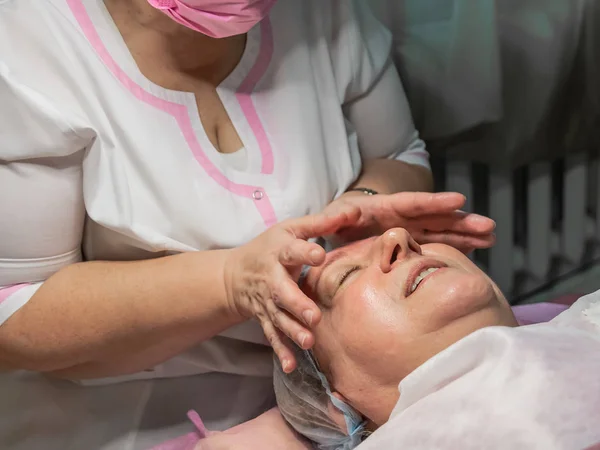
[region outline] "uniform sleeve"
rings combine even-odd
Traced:
[[[81,163],[86,146],[87,138],[77,135],[53,105],[44,95],[29,88],[18,81],[4,62],[0,60],[0,237],[0,325],[26,304],[46,279],[65,266],[81,260],[81,244],[85,210],[83,200]]]
[[[357,99],[369,92],[376,82],[391,59],[392,37],[390,33],[374,16],[367,2],[362,0],[339,0],[331,2],[331,8],[332,32],[330,52],[340,100],[344,104]]]
[[[408,101],[396,70],[394,66],[390,64],[368,94],[344,106],[346,116],[356,133],[362,158],[366,159],[389,158],[424,167],[430,170],[429,156],[424,143],[420,138],[413,121]]]
[[[429,168],[429,155],[416,130],[406,95],[399,76],[391,60],[391,36],[388,30],[376,19],[367,2],[361,1],[345,2],[353,7],[347,11],[348,17],[339,12],[340,23],[333,28],[338,39],[346,39],[345,45],[338,41],[337,52],[333,52],[336,77],[346,117],[357,136],[362,159],[389,158]]]

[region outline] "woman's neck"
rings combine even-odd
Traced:
[[[122,36],[143,73],[182,74],[201,78],[216,84],[220,83],[233,69],[239,61],[244,51],[246,36],[242,35],[223,39],[215,39],[189,29],[177,23],[161,12],[152,7],[146,0],[104,0],[107,8]]]

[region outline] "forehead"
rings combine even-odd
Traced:
[[[299,282],[300,287],[304,290],[312,291],[310,288],[325,270],[338,262],[342,262],[346,259],[363,255],[371,249],[376,237],[354,242],[328,252],[324,264],[319,267],[311,267],[305,266],[302,272]]]
[[[374,237],[350,243],[329,252],[328,251],[325,263],[329,262],[332,260],[337,260],[343,257],[356,255],[362,253],[371,249],[374,242],[377,238]]]

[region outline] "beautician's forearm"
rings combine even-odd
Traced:
[[[391,194],[399,192],[411,191],[418,192],[428,192],[433,190],[433,178],[430,171],[424,167],[390,159],[374,159],[364,161],[361,175],[351,187],[362,187],[372,189],[382,194]]]
[[[114,355],[103,360],[92,361],[53,371],[47,374],[53,377],[74,380],[81,380],[101,378],[106,378],[131,374],[147,370],[181,353],[190,347],[190,342],[199,342],[197,338],[198,329],[192,329],[185,331],[180,330],[178,334],[162,340],[154,345],[150,345],[141,350],[130,354]]]
[[[0,368],[54,372],[78,366],[109,362],[132,361],[126,372],[148,368],[173,356],[201,341],[206,340],[243,320],[234,315],[228,305],[222,273],[228,250],[190,253],[139,262],[89,262],[69,266],[48,279],[29,302],[0,328]]]

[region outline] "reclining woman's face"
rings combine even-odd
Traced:
[[[310,270],[302,289],[318,303],[323,311],[323,319],[315,329],[316,344],[314,352],[333,389],[351,405],[378,426],[386,422],[398,399],[398,385],[401,380],[426,361],[444,349],[476,330],[488,326],[517,326],[516,321],[507,302],[498,288],[484,273],[463,254],[451,247],[440,244],[418,245],[404,229],[393,229],[379,237],[359,242],[329,253],[324,266]]]

